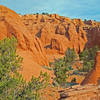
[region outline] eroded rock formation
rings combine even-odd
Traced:
[[[85,25],[83,21],[80,19],[74,19],[72,20],[66,17],[63,17],[56,14],[52,14],[50,15],[26,15],[22,16],[22,19],[24,23],[30,31],[31,33],[36,35],[41,41],[44,47],[48,54],[49,53],[56,53],[56,52],[60,54],[64,54],[67,48],[74,48],[77,53],[81,52],[84,48],[87,41],[87,37],[86,35],[87,33],[83,30],[83,26]]]
[[[17,38],[19,46],[18,44],[18,48],[19,48],[23,50],[28,50],[33,53],[33,56],[35,57],[33,57],[36,62],[40,64],[46,64],[48,63],[47,59],[45,55],[46,55],[44,50],[43,49],[42,45],[40,40],[29,32],[26,27],[21,20],[20,16],[13,11],[3,6],[0,6],[0,39],[2,39],[6,37],[11,37],[13,35]]]
[[[74,86],[71,88],[69,88],[65,90],[60,91],[60,99],[58,100],[100,100],[100,87],[95,85],[87,85],[85,86]]]
[[[27,61],[27,63],[26,65],[26,60],[24,60],[25,64],[22,65],[25,66],[27,65],[27,68],[25,69],[26,71],[30,70],[29,72],[33,73],[33,75],[35,74],[34,71],[34,67],[40,68],[41,70],[41,66],[39,65],[48,65],[48,62],[52,60],[51,59],[58,57],[63,56],[67,48],[74,48],[77,53],[80,53],[84,48],[88,47],[92,47],[95,45],[96,45],[100,46],[100,40],[99,42],[100,34],[100,23],[95,21],[89,20],[88,22],[87,20],[83,21],[80,19],[71,19],[67,17],[60,16],[56,14],[42,14],[20,15],[13,11],[8,8],[1,5],[0,8],[0,40],[6,37],[10,37],[13,35],[17,38],[18,42],[18,53],[24,57],[25,59],[29,57],[30,59],[31,57],[32,61]],[[22,55],[25,54],[25,51],[27,55],[26,56]],[[30,71],[33,70],[33,72]]]
[[[34,75],[36,76],[39,75],[40,71],[42,70],[47,71],[43,69],[40,65],[48,65],[48,62],[45,51],[40,40],[35,36],[33,36],[35,35],[30,33],[30,32],[23,23],[21,17],[13,11],[3,6],[0,6],[0,40],[6,37],[11,37],[13,35],[17,38],[18,42],[18,54],[20,54],[24,59],[23,64],[23,68],[22,73],[26,80],[29,80],[33,74]]]
[[[82,21],[81,19],[71,19],[66,17],[60,16],[56,14],[49,14],[45,15],[41,14],[35,14],[33,15],[27,15],[21,16],[23,22],[30,31],[33,35],[34,34],[40,39],[47,54],[51,54],[49,53],[56,54],[54,53],[64,54],[67,48],[74,48],[77,53],[81,52],[84,48],[89,47],[93,47],[94,45],[98,45],[99,47],[100,43],[99,39],[100,37],[100,23],[95,21],[89,20]]]

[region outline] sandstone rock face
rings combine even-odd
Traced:
[[[52,15],[31,15],[31,17],[30,17],[26,15],[22,16],[22,19],[24,23],[30,31],[31,33],[36,35],[41,41],[44,47],[48,54],[49,53],[55,53],[64,54],[68,47],[69,48],[74,48],[77,53],[81,52],[84,48],[87,41],[87,37],[86,35],[87,33],[83,30],[83,26],[85,25],[83,21],[80,19],[71,20],[71,19],[65,17],[61,17],[61,16],[54,14],[50,14]],[[29,22],[31,19],[32,23]],[[42,22],[41,20],[42,17]],[[27,22],[27,26],[26,24]],[[32,30],[33,29],[35,30]]]
[[[100,26],[93,26],[95,27],[90,27],[87,31],[88,34],[87,35],[88,41],[86,45],[88,47],[93,47],[94,45],[98,45],[100,48]]]
[[[46,64],[48,63],[46,56],[48,54],[56,54],[54,53],[60,54],[64,54],[68,47],[69,48],[74,48],[77,53],[81,52],[85,47],[92,47],[95,45],[100,45],[99,36],[100,38],[100,23],[91,20],[87,21],[83,21],[80,19],[71,19],[66,17],[60,16],[56,14],[46,14],[48,15],[42,14],[24,15],[19,15],[15,12],[3,6],[0,6],[0,39],[2,39],[7,36],[8,37],[12,36],[13,35],[18,39],[19,47],[20,48],[24,50],[30,50],[34,54],[36,59],[36,56],[38,60],[35,62],[38,62],[40,64]],[[40,59],[40,58],[42,58],[41,62]],[[40,55],[39,57],[36,55]]]
[[[94,67],[88,74],[81,84],[83,85],[88,84],[100,84],[98,83],[100,80],[100,51],[98,51],[96,55],[96,58]]]
[[[97,26],[99,23],[100,25],[100,23],[92,20],[87,20],[89,21],[85,20],[84,23],[88,25]]]
[[[54,53],[60,54],[64,54],[68,47],[69,48],[74,48],[77,53],[80,53],[84,48],[88,47],[92,47],[96,45],[98,45],[99,47],[100,43],[99,39],[100,37],[100,23],[95,21],[89,20],[82,21],[81,19],[71,19],[66,17],[60,16],[56,14],[50,14],[45,15],[41,14],[33,15],[27,15],[21,16],[23,22],[30,31],[31,33],[35,35],[40,39],[47,54],[56,54]]]
[[[13,35],[17,38],[19,46],[18,44],[18,48],[25,50],[30,50],[28,51],[32,52],[34,60],[35,61],[41,65],[44,64],[48,64],[48,63],[47,59],[45,55],[46,55],[44,49],[43,49],[41,41],[36,37],[30,33],[26,27],[21,20],[20,16],[13,11],[3,6],[0,6],[0,39],[2,39],[6,37],[11,37]]]
[[[76,25],[80,26],[84,26],[84,22],[80,19],[72,19],[73,23]]]
[[[18,42],[18,49],[21,49],[22,52],[20,54],[24,52],[29,52],[28,54],[30,55],[30,53],[32,54],[32,58],[35,63],[29,64],[29,66],[26,64],[29,67],[31,65],[34,67],[39,65],[38,69],[40,66],[41,65],[48,65],[48,62],[51,60],[50,58],[56,58],[56,55],[60,57],[59,55],[63,56],[67,48],[74,48],[76,52],[76,53],[80,53],[84,48],[88,47],[92,47],[95,45],[96,45],[100,46],[100,40],[99,42],[100,34],[100,24],[99,22],[91,21],[83,21],[80,19],[71,19],[67,17],[60,16],[56,14],[42,14],[24,15],[20,15],[4,6],[0,6],[0,40],[6,37],[10,37],[13,35],[17,38]],[[48,58],[49,56],[49,61],[48,60],[47,56]],[[24,55],[23,57],[26,59]]]
[[[75,86],[71,88],[64,90],[60,91],[60,99],[58,100],[100,100],[100,95],[99,88],[100,90],[99,86],[91,85],[87,85],[85,86]]]

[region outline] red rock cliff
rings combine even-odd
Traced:
[[[91,20],[87,21],[83,21],[80,19],[71,19],[67,17],[60,16],[56,14],[49,14],[45,15],[41,14],[25,15],[20,15],[6,7],[2,6],[0,6],[0,39],[2,39],[6,37],[10,37],[13,35],[17,38],[18,42],[18,53],[24,57],[24,66],[25,70],[24,74],[27,76],[30,73],[35,75],[34,70],[36,71],[38,69],[33,69],[37,67],[39,69],[41,69],[40,65],[48,65],[48,58],[50,62],[50,59],[55,58],[60,55],[63,55],[65,52],[67,48],[74,48],[77,53],[80,53],[84,48],[88,47],[92,47],[95,45],[96,45],[100,46],[100,40],[99,42],[100,34],[100,23]],[[31,61],[28,59],[32,59]]]
[[[99,47],[100,43],[99,39],[100,37],[100,23],[95,21],[89,20],[88,22],[87,20],[83,21],[80,19],[71,19],[66,17],[60,16],[56,14],[45,15],[41,14],[36,14],[32,15],[27,15],[21,16],[23,22],[30,31],[31,33],[36,35],[41,41],[44,47],[47,54],[53,53],[52,54],[58,53],[59,54],[64,54],[67,48],[74,48],[77,53],[81,52],[84,48],[89,47],[93,47],[94,45],[98,45]]]
[[[76,19],[72,20],[66,17],[63,17],[56,14],[52,14],[50,15],[26,15],[22,16],[22,19],[24,23],[30,31],[31,33],[36,35],[41,41],[48,55],[49,52],[50,53],[56,54],[54,53],[64,54],[67,48],[74,48],[76,52],[81,52],[84,48],[87,41],[86,31],[83,30],[83,26],[85,25],[83,21],[80,19]]]
[[[6,37],[9,37],[13,35],[17,38],[19,46],[17,47],[23,50],[30,50],[28,51],[32,52],[34,60],[35,61],[40,64],[42,65],[44,64],[48,64],[48,63],[44,49],[43,49],[41,41],[36,37],[30,33],[26,27],[21,20],[20,16],[13,11],[3,6],[0,6],[0,39],[2,39]]]
[[[13,11],[7,8],[8,7],[0,6],[0,40],[6,37],[11,37],[13,35],[17,38],[18,42],[18,47],[17,51],[19,55],[23,57],[23,61],[22,66],[23,70],[21,72],[24,77],[26,80],[30,80],[30,79],[32,75],[37,76],[39,75],[41,70],[44,71],[48,71],[44,69],[39,65],[48,65],[48,59],[47,59],[45,51],[40,40],[35,35],[30,33],[30,32],[23,23],[21,17]],[[50,74],[49,71],[48,73]]]

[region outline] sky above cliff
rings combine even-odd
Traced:
[[[56,13],[62,16],[66,16],[72,18],[78,18],[87,19],[91,19],[95,20],[100,21],[100,0],[0,0],[0,4],[6,6],[11,9],[17,12],[17,13],[24,14],[40,13],[44,12],[51,13]]]

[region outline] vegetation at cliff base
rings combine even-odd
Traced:
[[[63,58],[56,59],[55,62],[51,63],[50,62],[50,66],[54,67],[53,68],[55,77],[54,80],[53,84],[56,86],[60,86],[62,87],[66,85],[67,81],[68,77],[69,79],[70,73],[69,75],[70,70],[73,70],[73,73],[71,74],[78,75],[85,75],[87,71],[88,72],[93,68],[95,61],[96,53],[99,49],[100,51],[100,48],[97,46],[92,47],[94,48],[87,48],[80,53],[78,59],[76,53],[74,50],[75,49],[72,49],[68,48]],[[81,67],[79,66],[78,65],[78,69],[73,69],[73,64],[76,64],[77,60],[81,65]],[[75,83],[77,79],[75,78],[74,77],[71,81],[71,83]]]
[[[5,38],[5,39],[0,41],[0,100],[40,100],[40,98],[41,96],[39,91],[42,89],[46,88],[46,87],[48,84],[49,77],[47,73],[43,73],[41,72],[39,77],[36,78],[33,76],[30,82],[26,82],[18,72],[19,68],[20,69],[23,58],[16,54],[16,51],[17,41],[15,37],[11,37],[13,38]]]
[[[69,70],[71,70],[71,67],[73,63],[74,63],[76,58],[76,54],[74,50],[75,49],[72,49],[68,48],[66,52],[64,57],[57,60],[55,60],[54,64],[53,62],[54,68],[54,73],[55,77],[54,81],[54,85],[58,85],[62,86],[66,85],[67,79],[69,76]]]
[[[28,82],[26,82],[18,72],[20,70],[22,61],[23,61],[23,58],[18,55],[17,55],[16,51],[17,41],[15,37],[11,37],[13,38],[5,38],[5,39],[0,41],[0,100],[43,100],[41,99],[43,92],[43,91],[49,84],[49,75],[46,73],[41,72],[39,76],[37,77],[32,76],[32,79]],[[70,74],[69,73],[70,69],[71,71],[72,69],[77,76],[81,71],[84,72],[88,72],[93,68],[94,64],[94,62],[96,54],[97,51],[100,50],[96,45],[94,48],[85,49],[84,51],[79,54],[79,59],[78,59],[80,62],[81,60],[83,65],[81,69],[77,70],[73,70],[73,65],[77,60],[77,57],[75,52],[74,49],[72,49],[68,48],[63,58],[58,59],[54,60],[56,61],[49,64],[53,67],[52,68],[48,67],[45,66],[45,68],[50,70],[53,71],[55,76],[53,81],[53,85],[56,86],[66,87],[67,80]],[[71,83],[76,83],[77,79],[74,77],[71,81]]]
[[[92,47],[94,48],[87,48],[84,50],[82,50],[84,51],[79,54],[80,61],[83,61],[83,68],[80,69],[80,71],[88,72],[93,68],[95,61],[96,53],[99,49],[100,51],[100,48],[97,46]]]

